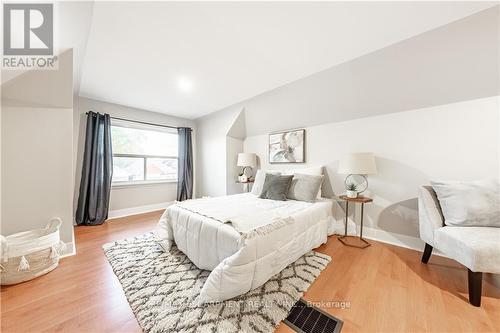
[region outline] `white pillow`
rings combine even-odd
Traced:
[[[268,171],[260,170],[261,169],[257,170],[252,188],[251,193],[257,196],[260,196],[262,192],[264,183],[265,181],[265,177],[266,173],[280,174],[280,172],[276,171]]]
[[[279,171],[284,175],[300,174],[313,175],[319,176],[323,175],[323,168],[324,167],[321,166],[317,167],[303,168],[297,169],[293,169],[277,170]]]
[[[476,227],[481,226],[500,227],[500,186],[498,182],[494,180],[481,180],[479,181],[431,181],[431,185],[436,193],[438,199],[442,210],[446,225],[453,226],[472,226]]]
[[[313,167],[297,169],[291,169],[279,170],[283,175],[287,175],[302,174],[309,175],[322,176],[323,174],[323,166],[318,166],[320,167]],[[322,196],[322,191],[320,186],[320,190],[318,192],[317,198],[321,198]]]
[[[318,198],[318,194],[320,190],[323,181],[324,175],[307,175],[303,174],[295,173],[289,187],[287,194],[287,198],[294,200],[310,202],[314,202]]]

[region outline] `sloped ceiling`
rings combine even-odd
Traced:
[[[500,57],[499,6],[480,12],[462,19],[328,69],[241,102],[221,111],[205,116],[201,120],[236,110],[245,109],[246,136],[250,136],[288,129],[318,125],[411,110],[419,109],[500,95]]]
[[[71,48],[58,56],[58,70],[29,70],[14,78],[2,85],[1,89],[2,97],[2,105],[7,104],[29,105],[35,107],[71,108],[73,105],[73,51]]]
[[[81,96],[189,118],[196,118],[291,82],[462,18],[494,5],[495,2],[199,2],[98,2],[94,4],[91,26],[83,66],[80,92]]]
[[[70,1],[64,2],[60,1],[55,3],[54,10],[54,39],[56,43],[56,53],[61,55],[69,50],[67,49],[73,49],[73,92],[78,95],[80,87],[82,68],[90,26],[92,21],[93,1]],[[28,71],[16,70],[1,70],[2,77],[1,81],[3,85]]]
[[[247,135],[246,130],[246,124],[245,109],[241,107],[241,111],[238,114],[238,115],[232,124],[231,127],[227,133],[227,136],[231,137],[236,139],[243,140],[245,139]]]

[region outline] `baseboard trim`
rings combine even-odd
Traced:
[[[368,227],[363,227],[363,236],[364,238],[380,242],[421,252],[423,251],[425,243],[421,239],[406,235],[394,233],[379,229]],[[175,202],[173,201],[141,206],[111,211],[108,214],[108,220],[151,212],[167,208],[169,206]],[[60,257],[62,258],[76,254],[76,250],[73,242],[67,244],[68,250]],[[442,253],[435,249],[431,254],[446,257]]]
[[[169,202],[166,202],[129,208],[111,211],[108,212],[108,220],[129,216],[134,215],[165,209],[173,203],[173,201]],[[67,248],[61,253],[60,258],[64,258],[76,255],[76,249],[75,242],[74,241],[70,242],[65,242]],[[74,240],[74,234],[73,237]]]
[[[394,233],[379,229],[367,227],[363,227],[363,237],[372,240],[392,245],[410,249],[420,252],[422,252],[425,244],[421,239],[406,235]],[[134,215],[145,213],[167,208],[169,206],[174,203],[173,201],[171,202],[167,202],[156,204],[141,206],[118,210],[110,211],[108,214],[108,219],[114,219]],[[445,257],[442,253],[435,249],[432,254]]]
[[[425,244],[421,239],[414,237],[390,232],[378,229],[367,227],[363,228],[363,237],[368,239],[377,241],[388,244],[410,249],[420,252],[424,252],[423,251]],[[447,257],[435,249],[431,254],[445,257]]]
[[[108,220],[134,215],[146,213],[163,209],[165,209],[173,203],[173,201],[169,202],[166,202],[155,204],[141,206],[128,208],[117,210],[109,211],[108,216]]]
[[[60,258],[60,259],[71,256],[76,255],[76,250],[75,243],[73,242],[66,242],[65,245],[66,245],[66,249],[61,253]]]

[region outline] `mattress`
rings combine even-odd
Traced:
[[[242,294],[263,284],[271,277],[312,249],[326,242],[328,235],[333,233],[334,218],[332,212],[332,200],[323,199],[313,203],[307,203],[290,200],[280,203],[267,203],[250,193],[213,199],[213,204],[222,206],[224,201],[237,206],[239,201],[246,210],[251,210],[252,201],[255,206],[255,216],[264,217],[275,216],[267,222],[259,222],[259,227],[252,231],[241,232],[243,221],[250,219],[252,215],[239,219],[239,230],[223,219],[210,217],[210,210],[205,210],[203,214],[192,211],[191,206],[171,205],[165,212],[159,222],[158,235],[162,246],[167,250],[172,240],[198,268],[212,270],[202,290],[201,301],[206,302],[222,301]],[[258,211],[267,206],[273,213]],[[235,208],[226,209],[234,214]]]

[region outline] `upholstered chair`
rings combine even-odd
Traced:
[[[434,247],[446,256],[457,261],[468,268],[468,279],[469,301],[473,306],[481,306],[482,273],[491,273],[500,274],[500,228],[490,227],[466,227],[446,226],[439,202],[435,192],[431,186],[422,186],[419,190],[418,204],[419,212],[420,238],[426,243],[423,255],[421,261],[427,263]]]

